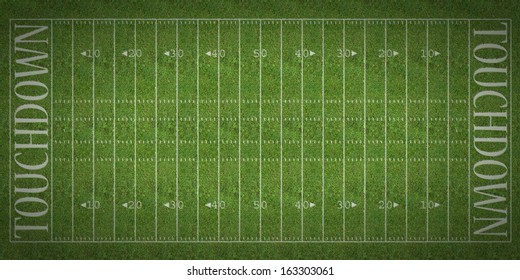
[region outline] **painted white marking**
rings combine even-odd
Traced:
[[[241,112],[241,102],[242,104],[241,95],[241,22],[239,19],[238,24],[238,117],[239,115],[238,124],[238,157],[239,161],[238,166],[238,189],[239,193],[238,208],[238,240],[241,240],[241,195],[242,197],[241,190],[241,164],[242,160],[241,145],[242,140],[241,139],[241,121],[242,117]]]
[[[122,55],[127,56],[128,56],[128,51],[124,51],[122,54]]]
[[[447,176],[446,174],[447,182],[447,239],[450,240],[450,192],[450,137],[450,99],[451,101],[450,92],[450,22],[448,19],[447,24],[447,58],[446,62],[447,70],[447,98],[446,102],[447,106],[447,124],[446,128],[447,138]]]
[[[167,51],[163,53],[165,54],[163,55],[170,56],[170,51]]]
[[[197,241],[200,241],[200,192],[199,194],[200,186],[200,133],[199,124],[200,120],[199,116],[200,110],[200,81],[199,83],[200,77],[199,73],[200,71],[199,63],[200,57],[200,50],[199,45],[200,37],[199,35],[200,31],[199,24],[199,20],[197,20],[196,42],[197,54],[197,73],[196,71],[197,85],[196,89],[197,91],[197,109],[196,107],[197,115],[197,129],[196,127],[197,135],[197,168],[196,172],[197,174],[196,179],[197,177],[197,184],[196,182],[197,188]]]
[[[392,206],[394,207],[392,208],[395,208],[401,205],[397,204],[399,203],[393,202]]]
[[[280,159],[279,157],[280,163],[280,240],[283,240],[283,160],[283,102],[280,102]],[[280,101],[283,100],[283,21],[280,21]]]
[[[86,208],[87,208],[87,203],[85,203],[87,202],[83,203],[82,202],[81,207]]]
[[[212,208],[212,203],[206,203],[205,206],[209,208]]]
[[[262,116],[262,105],[263,101],[262,97],[262,55],[259,55],[259,158],[262,159],[262,126],[263,121]],[[259,202],[261,203],[263,202],[262,197],[262,177],[263,173],[262,166],[262,160],[260,160],[259,163]],[[259,207],[259,237],[262,241],[262,207]],[[259,50],[262,50],[262,20],[259,23]]]
[[[352,202],[351,203],[351,208],[354,208],[358,205],[356,203]]]
[[[316,204],[311,202],[309,204],[309,208],[312,208],[316,206]],[[302,208],[303,210],[303,207]]]
[[[405,164],[405,241],[408,241],[408,143],[409,145],[408,136],[408,78],[408,19],[405,22],[405,97],[405,128],[405,159],[406,157]]]
[[[134,79],[133,83],[134,95],[134,104],[133,108],[134,118],[134,148],[134,167],[133,165],[134,171],[134,201],[137,201],[137,120],[137,63],[137,57],[138,56],[134,55]],[[137,207],[134,207],[134,240],[137,240]],[[134,49],[137,49],[137,21],[134,21]]]
[[[385,201],[387,201],[387,193],[388,195],[387,186],[387,175],[388,171],[387,169],[388,165],[387,152],[387,130],[388,126],[387,107],[388,100],[387,95],[387,62],[388,60],[385,54],[384,61],[384,112],[385,116],[384,125],[384,189]],[[387,207],[385,207],[384,218],[384,227],[385,229],[384,236],[385,242],[387,239]],[[384,30],[384,41],[385,49],[387,49],[387,22],[385,19]]]
[[[123,207],[128,208],[128,203],[126,202],[122,204]]]
[[[207,56],[211,56],[212,55],[211,51],[209,51],[205,53]]]
[[[321,79],[322,85],[322,118],[322,148],[321,146],[322,154],[322,184],[321,188],[322,208],[322,240],[325,240],[325,55],[324,57],[325,49],[325,32],[324,28],[325,24],[324,20],[322,20],[322,28],[321,32],[322,38],[322,53],[321,62],[322,70],[321,68],[322,75]]]
[[[170,202],[165,203],[163,204],[166,208],[170,208]]]
[[[155,195],[155,240],[158,241],[158,209],[157,205],[158,195],[158,163],[157,159],[158,155],[158,122],[157,120],[158,110],[158,53],[158,23],[156,19],[154,28],[155,50],[155,59],[154,63],[155,69],[155,86],[154,90],[155,100],[154,105],[155,125],[154,146],[155,154],[154,167],[155,175],[154,179]]]
[[[429,57],[430,56],[426,55],[426,97],[425,95],[426,103],[426,132],[425,130],[426,136],[426,174],[426,202],[429,206]],[[426,240],[430,239],[429,238],[429,207],[426,207]],[[426,49],[429,49],[429,23],[430,22],[426,21]]]
[[[74,82],[75,78],[74,55],[75,51],[74,50],[74,20],[72,20],[71,29],[71,62],[72,60],[71,67],[71,99],[72,103],[71,110],[72,119],[71,128],[72,126],[71,133],[71,139],[72,143],[71,148],[71,158],[72,156],[71,165],[71,187],[72,191],[71,198],[71,211],[72,209],[71,218],[71,240],[74,241],[75,237],[75,227],[74,223],[75,219],[75,174],[74,169],[75,171],[75,145],[74,147],[75,139],[75,112],[74,108],[75,102],[74,103],[75,97],[75,86]]]
[[[95,137],[95,97],[95,56],[93,53],[92,58],[92,117],[93,115],[92,124],[92,201],[95,202],[95,164],[96,160],[95,155],[96,157],[95,142],[96,144]],[[95,240],[95,207],[92,207],[92,239]],[[95,50],[95,23],[93,20],[92,25],[92,49]]]
[[[83,51],[82,53],[81,51],[81,55],[85,56],[86,58],[87,54],[87,51]]]
[[[301,183],[301,201],[304,202],[304,143],[304,71],[304,60],[302,54],[301,59],[301,74],[300,72],[301,78],[301,103],[300,101],[301,107],[301,132],[300,137],[301,137],[300,141],[301,149],[301,179],[300,177]],[[301,207],[301,241],[305,240],[304,239],[304,214],[303,207]],[[304,22],[305,21],[301,20],[301,48],[303,51],[304,28]]]
[[[312,56],[316,54],[314,51],[310,50],[309,53],[310,56]]]
[[[179,148],[178,150],[179,142],[179,104],[178,100],[179,94],[178,80],[179,75],[178,64],[179,64],[178,59],[179,55],[175,55],[175,87],[176,109],[176,162],[175,167],[176,179],[175,200],[176,205],[180,204],[179,203]],[[176,219],[176,240],[179,241],[179,218],[178,207],[176,207],[176,215],[175,213]],[[179,48],[178,41],[179,41],[178,34],[179,23],[177,19],[176,24],[175,38],[176,46],[176,52]]]
[[[400,54],[396,51],[394,49],[392,53],[394,57],[395,56],[399,55]],[[385,57],[386,57],[386,56],[385,55]]]
[[[363,173],[363,184],[364,214],[364,221],[363,225],[364,229],[364,235],[363,240],[366,241],[366,231],[367,233],[366,226],[366,186],[366,159],[367,161],[366,152],[366,145],[367,141],[366,136],[366,103],[367,99],[366,92],[366,20],[363,21],[364,25],[363,32],[364,32],[363,39],[364,48],[363,49],[364,55],[363,62],[364,60],[363,67],[363,88],[364,94],[363,111],[363,122],[364,120],[363,127],[364,132],[363,145],[363,162],[364,166]]]

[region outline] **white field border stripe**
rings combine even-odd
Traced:
[[[54,122],[53,124],[54,116],[54,96],[53,98],[54,92],[54,66],[53,68],[54,63],[53,34],[53,21],[51,18],[50,26],[51,24],[50,31],[50,45],[51,51],[50,56],[51,64],[50,69],[51,67],[51,73],[50,77],[51,81],[50,96],[51,107],[51,111],[50,118],[51,116],[50,127],[50,143],[51,141],[50,150],[50,155],[51,159],[53,159],[53,154],[54,146],[53,142],[54,136]],[[51,241],[55,240],[54,239],[54,180],[53,178],[54,170],[53,160],[52,160],[50,162],[51,175],[50,173],[50,181],[51,203],[50,211],[51,219],[51,224],[50,228],[51,234]]]
[[[510,24],[509,28],[510,42],[510,52],[509,50],[510,56],[510,97],[509,102],[511,103],[513,102],[512,95],[512,89],[513,85],[512,78],[513,80],[512,69],[512,64],[513,66],[512,59],[513,61],[512,52],[513,51],[512,44],[512,21],[510,18],[509,22]],[[510,184],[509,188],[510,192],[510,218],[509,223],[510,221],[510,242],[512,242],[513,229],[512,225],[513,217],[513,213],[512,209],[513,205],[513,192],[512,194],[513,183],[512,172],[510,172]],[[513,135],[512,130],[513,132],[512,119],[513,115],[512,104],[509,109],[510,109],[510,170],[513,170],[512,158],[513,152],[513,142],[512,144]]]
[[[470,110],[471,98],[471,85],[470,81],[471,73],[471,61],[470,57],[471,45],[471,20],[468,20],[468,30],[467,28],[468,34],[467,41],[468,47],[468,66],[467,64],[468,70],[468,94],[467,99],[468,97],[467,103],[468,109],[467,116],[468,128],[467,130],[468,136],[467,140],[468,144],[467,149],[467,160],[468,168],[467,181],[468,187],[467,185],[468,197],[468,241],[471,241],[471,182],[471,178],[470,174],[471,170],[471,152],[470,147],[471,143],[470,122],[471,124],[470,118],[470,114],[471,108]]]
[[[92,176],[92,239],[95,240],[95,199],[95,164],[96,160],[95,155],[95,123],[96,120],[95,115],[95,55],[95,21],[92,21],[92,118]]]
[[[9,192],[9,241],[12,242],[12,212],[11,208],[12,204],[12,163],[12,138],[11,134],[12,128],[12,117],[11,119],[12,111],[12,98],[11,94],[12,90],[12,62],[11,64],[12,56],[12,21],[10,18],[9,23],[9,95],[9,118],[8,116],[9,124],[9,176],[8,180]]]
[[[24,20],[41,21],[57,20],[64,21],[70,20],[89,21],[93,20],[106,21],[120,20],[121,21],[135,20],[142,21],[152,21],[156,20],[165,21],[174,21],[178,20],[185,21],[212,21],[216,20],[229,21],[248,20],[246,21],[273,20],[296,21],[315,21],[319,20],[336,21],[348,20],[351,21],[362,21],[383,20],[402,21],[406,20],[417,21],[435,21],[458,20],[490,21],[496,21],[513,20],[510,18],[12,18],[9,20],[16,20],[20,21]]]
[[[95,162],[94,164],[95,158],[95,149],[94,145],[95,145],[94,140],[92,146],[93,151],[92,158],[94,159],[92,165],[93,163],[93,175],[92,173],[93,181],[93,201],[94,203],[95,195],[94,183],[95,174],[94,176],[95,168]],[[73,22],[72,29],[72,60],[74,60],[74,20],[71,21]],[[48,241],[15,241],[15,243],[46,243],[50,241]],[[506,241],[473,241],[471,242],[486,243],[502,243]],[[442,241],[435,241],[427,240],[426,242],[422,241],[418,241],[415,243],[446,243]],[[92,68],[93,82],[94,84],[95,75],[94,64],[95,58],[93,57],[92,59],[93,63]],[[93,229],[93,240],[89,241],[83,240],[85,241],[76,241],[79,243],[97,242],[96,241],[94,237],[94,227]],[[93,25],[92,37],[93,35],[93,40],[92,44],[93,48],[93,54],[95,49],[94,36],[94,29],[95,27]],[[136,32],[135,34],[136,25],[134,25],[134,46],[136,43]],[[95,96],[95,90],[94,85],[93,83],[92,93],[93,97],[92,97],[94,100]],[[469,39],[470,34],[469,32],[468,34],[468,47],[471,47],[470,37]],[[75,80],[74,79],[74,67],[72,64],[72,80]],[[471,23],[469,19],[468,21],[468,32],[470,31],[471,25]],[[165,241],[168,242],[193,242],[191,241],[181,241],[178,240],[174,241]],[[471,92],[471,89],[468,80],[468,96]],[[303,20],[302,22],[302,50],[303,48]],[[512,168],[512,153],[511,151],[510,158],[510,164]],[[512,131],[510,131],[510,142],[512,145]],[[52,93],[52,76],[51,79],[51,99],[53,98]],[[95,124],[93,120],[93,122],[93,137],[96,137],[94,136]],[[74,240],[74,234],[72,237],[72,241],[62,241],[65,242],[77,242],[75,241]],[[468,72],[470,72],[470,62],[468,59]],[[72,102],[72,115],[74,112],[74,102]],[[136,82],[134,77],[134,79],[134,96],[136,89],[135,84]],[[106,243],[111,242],[113,241],[100,241],[102,240],[98,241],[101,243]],[[9,63],[9,69],[11,75],[11,60]],[[218,242],[216,241],[202,241],[207,243]],[[388,242],[401,243],[403,242],[397,241],[386,241]],[[137,240],[133,240],[135,241],[121,241],[124,242],[134,242],[138,243]],[[223,240],[219,242],[228,242],[232,243],[237,241],[223,241]],[[303,95],[303,76],[302,77],[302,97]],[[10,89],[12,87],[11,82],[12,84],[11,78],[11,76],[9,81],[10,85]],[[471,228],[468,228],[468,234],[471,235]],[[365,31],[364,29],[365,35],[364,33],[365,37],[364,40],[366,40],[366,25],[365,26]],[[114,82],[114,101],[115,99],[115,80]],[[344,241],[330,241],[330,243],[342,242]],[[366,41],[364,42],[365,46],[365,50],[364,51],[366,57]],[[93,106],[94,117],[95,115],[95,105],[91,105]],[[449,24],[449,19],[439,19],[444,21],[448,21],[448,24]],[[280,43],[282,43],[282,34],[280,34]],[[469,194],[468,192],[468,196],[469,204],[471,201],[471,197],[470,199]],[[74,90],[74,82],[72,81],[72,90]],[[512,96],[512,91],[510,87],[510,99]],[[72,150],[74,150],[74,140],[72,143]],[[510,42],[510,48],[512,48],[512,39]],[[134,58],[134,68],[136,63],[136,58]],[[74,196],[72,196],[72,202],[74,205]],[[52,61],[51,63],[51,73],[53,68]],[[470,124],[470,120],[468,117],[468,127]],[[11,145],[10,145],[9,149],[10,155],[11,153]],[[376,243],[380,243],[380,241],[370,241]],[[10,28],[9,32],[10,32],[9,36],[11,36],[11,25]],[[10,47],[10,51],[9,55],[11,58],[11,46]],[[9,135],[10,144],[11,144],[11,135]],[[349,242],[355,243],[358,241],[346,241]],[[510,58],[510,63],[512,66],[512,58]],[[471,155],[470,155],[468,150],[468,159],[469,159]],[[10,164],[10,169],[9,171],[11,175],[11,162]],[[282,85],[281,87],[281,91],[280,95],[282,96]],[[303,219],[302,221],[302,233],[303,231]],[[10,128],[12,126],[11,121],[9,124]],[[114,26],[114,37],[115,35],[115,24]],[[11,105],[10,103],[10,106],[9,110],[11,113]],[[468,114],[470,113],[470,109],[468,107]],[[512,125],[512,121],[510,118],[510,125]],[[74,139],[74,132],[72,132],[72,136]],[[95,221],[93,217],[93,219],[93,228]],[[53,55],[51,50],[51,56],[51,60]],[[302,59],[302,69],[303,67],[303,57]],[[114,115],[115,113],[115,103],[114,105]],[[9,180],[9,184],[12,184],[11,180]],[[134,74],[135,76],[136,72],[135,74],[136,69],[134,69]],[[74,167],[74,161],[73,159],[72,164]],[[52,152],[52,143],[51,145],[51,154]],[[72,169],[72,174],[74,173],[74,169]],[[512,180],[512,175],[510,173],[511,179],[509,180]],[[470,217],[470,213],[468,213],[468,218]],[[11,97],[10,95],[10,99],[9,102],[11,103]],[[510,108],[511,113],[512,115],[512,108]],[[115,48],[115,40],[114,42],[114,50]],[[74,95],[72,95],[72,99],[74,99]],[[134,108],[134,116],[135,112],[136,108]],[[115,138],[115,130],[114,132],[114,140]],[[135,140],[134,142],[134,150],[135,148]],[[303,150],[303,142],[302,144],[302,152]],[[135,189],[136,185],[134,182],[134,187]],[[74,208],[72,208],[72,212],[74,212]],[[366,230],[366,222],[365,224],[365,232]],[[54,241],[51,238],[50,242]],[[149,241],[145,241],[142,243],[147,242],[151,242]],[[197,30],[198,28],[198,21],[197,23]],[[51,28],[51,35],[52,33],[52,26]],[[512,74],[510,71],[511,77],[512,79]],[[52,106],[51,108],[51,115],[52,113]],[[470,138],[470,136],[468,133],[468,138]],[[134,158],[136,156],[135,152],[134,154]],[[52,195],[52,188],[51,190],[51,197]],[[308,241],[311,242],[317,242],[315,241]],[[51,124],[51,130],[52,128],[52,122]],[[134,161],[134,167],[135,165],[135,159]],[[511,200],[512,200],[512,193],[511,195]],[[72,220],[72,223],[74,223],[74,220]],[[458,241],[454,241],[455,244]],[[52,44],[52,40],[52,37],[51,40],[51,44]],[[114,148],[114,154],[115,152],[115,147]],[[11,194],[10,195],[10,201],[11,199]],[[512,206],[512,201],[511,202],[510,200],[510,202]],[[270,241],[273,242],[278,242],[276,241]],[[290,241],[284,241],[287,242],[292,242]],[[322,241],[316,241],[319,242],[324,242]],[[512,35],[512,31],[510,30],[510,31]],[[366,71],[367,70],[365,68],[364,71]],[[281,79],[282,77],[282,72],[281,74]],[[134,102],[135,100],[135,95],[134,97]],[[134,103],[134,107],[135,107],[135,101]],[[365,211],[365,216],[366,214],[366,209]],[[182,19],[177,19],[180,20],[184,20]],[[345,19],[348,20],[352,20],[350,19]],[[493,20],[497,20],[495,19],[490,19]],[[279,59],[282,61],[282,58]],[[303,71],[302,70],[302,75],[303,75]],[[512,84],[512,81],[509,82]],[[366,124],[364,127],[365,127],[366,130]],[[74,154],[71,156],[74,157]],[[469,183],[470,179],[468,178]],[[366,23],[366,19],[364,22]],[[449,25],[448,25],[448,29],[449,29]],[[365,105],[366,107],[366,103],[365,101]],[[469,167],[470,163],[468,163]],[[303,190],[303,186],[302,184],[302,188]],[[9,211],[11,212],[11,208]],[[302,211],[302,215],[303,217],[303,213]],[[51,222],[52,224],[52,220],[51,218]],[[511,223],[510,226],[512,226]],[[450,242],[449,239],[448,242]],[[151,19],[146,19],[149,20]],[[303,19],[298,19],[301,20]],[[11,19],[10,22],[11,24]],[[448,35],[449,37],[449,32]],[[428,46],[427,49],[428,51]],[[449,51],[449,46],[448,49]],[[365,98],[366,100],[366,95]],[[303,110],[302,113],[303,115]],[[468,149],[469,151],[469,146]],[[134,176],[135,178],[135,173]],[[469,185],[468,188],[470,187]],[[365,194],[366,196],[366,191]],[[464,241],[459,241],[462,242]],[[11,45],[11,41],[10,44]],[[115,63],[114,66],[115,67]],[[114,145],[115,146],[115,142]],[[51,176],[52,177],[52,173]],[[10,191],[11,192],[11,188]]]
[[[513,57],[512,53],[513,49],[513,21],[509,19],[509,51],[510,55],[509,60],[509,102],[513,102]],[[513,172],[509,172],[509,228],[509,241],[513,243]],[[513,106],[510,106],[509,109],[509,148],[509,170],[513,170]]]

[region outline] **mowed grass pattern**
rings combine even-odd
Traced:
[[[53,20],[53,196],[52,241],[280,242],[307,241],[319,242],[470,241],[468,177],[468,90],[468,20],[218,20]]]

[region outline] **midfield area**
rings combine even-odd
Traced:
[[[478,242],[509,242],[511,238],[511,95],[510,20],[356,20],[230,19],[90,20],[11,20],[10,195],[11,241],[74,242]]]

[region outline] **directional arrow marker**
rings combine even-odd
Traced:
[[[358,52],[353,51],[351,51],[351,55],[352,57],[358,54],[356,53]]]
[[[399,204],[395,202],[393,202],[393,208],[395,208],[399,206]]]
[[[311,56],[315,55],[315,51],[314,53],[311,49],[309,52],[310,56]]]
[[[351,208],[354,208],[358,205],[356,203],[352,202],[351,203]]]
[[[440,206],[440,204],[436,202],[434,204],[434,208],[436,208]]]
[[[209,51],[205,53],[206,55],[211,56],[211,51]]]
[[[166,206],[164,207],[170,208],[170,203],[168,202],[162,205]]]
[[[434,56],[437,56],[441,54],[437,51],[434,51]]]
[[[128,208],[128,203],[123,203],[122,206],[126,208]]]
[[[85,203],[87,202],[83,203],[82,202],[81,207],[87,208],[87,203]]]
[[[166,51],[164,54],[164,55],[169,56],[170,56],[170,51]]]
[[[393,52],[393,56],[397,56],[399,53],[398,52],[394,50]]]
[[[309,204],[309,208],[315,207],[316,205],[314,203],[310,202]]]
[[[122,54],[125,56],[128,56],[128,51],[124,51]]]
[[[209,208],[213,208],[211,206],[213,205],[210,203],[206,203],[205,206]]]
[[[80,53],[82,54],[80,55],[87,56],[87,51],[84,51]]]

